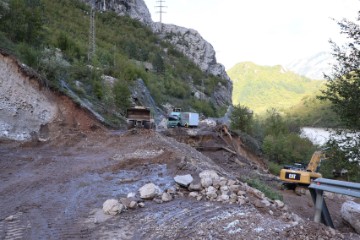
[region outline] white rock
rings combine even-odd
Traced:
[[[131,192],[127,194],[127,198],[135,198],[136,194],[137,193]]]
[[[149,184],[146,184],[142,187],[139,190],[140,194],[140,198],[145,199],[153,199],[155,197],[160,195],[161,193],[161,192],[160,188],[156,185],[152,183],[147,183]]]
[[[199,196],[198,192],[190,192],[189,195],[189,197],[192,197],[197,198]]]
[[[206,188],[212,185],[213,182],[211,178],[209,177],[203,177],[205,178],[201,178],[201,184],[203,188]]]
[[[124,207],[118,200],[114,199],[107,199],[103,204],[103,210],[105,214],[111,215],[115,215],[120,214]]]
[[[11,221],[15,220],[15,217],[12,215],[11,215],[7,217],[6,216],[5,221]]]
[[[138,206],[142,208],[145,207],[145,203],[144,202],[140,202],[139,204],[138,202]]]
[[[186,187],[188,187],[193,181],[193,177],[189,174],[185,175],[178,175],[174,177],[175,182],[180,185]]]
[[[283,208],[285,204],[280,200],[275,200],[276,206],[279,208]]]
[[[344,203],[341,208],[341,214],[342,218],[352,226],[359,235],[360,233],[360,204],[358,204],[352,201],[348,201]]]
[[[229,201],[230,198],[229,195],[223,194],[220,196],[221,201],[224,202]]]
[[[136,201],[131,201],[129,205],[130,210],[131,209],[135,209],[138,205]]]
[[[221,185],[220,190],[222,193],[226,193],[229,192],[229,187],[227,186],[222,186]]]
[[[172,200],[172,196],[168,193],[163,193],[162,196],[161,200],[164,202],[168,202]]]
[[[217,193],[216,193],[217,191],[214,187],[210,186],[206,189],[206,196],[209,198],[213,198],[213,199],[217,198]]]
[[[188,186],[189,191],[201,191],[202,189],[201,183],[196,183],[196,184],[192,182],[189,186],[189,188]]]
[[[217,173],[213,170],[206,170],[202,171],[200,174],[199,172],[199,176],[202,180],[202,178],[211,178],[212,180],[217,179],[219,179],[219,177]]]

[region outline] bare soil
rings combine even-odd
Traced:
[[[159,204],[153,201],[145,201],[145,207],[126,211],[116,216],[107,216],[102,213],[102,205],[106,199],[124,197],[131,192],[135,192],[146,183],[153,182],[163,190],[176,185],[172,177],[178,174],[191,174],[195,176],[203,169],[213,169],[223,176],[234,179],[256,175],[268,180],[276,188],[279,183],[275,177],[265,173],[262,159],[242,148],[246,153],[243,157],[220,148],[225,145],[223,137],[218,131],[205,132],[189,135],[178,129],[162,132],[147,130],[113,131],[102,128],[92,128],[93,124],[89,122],[84,124],[90,128],[79,130],[73,126],[69,127],[64,126],[63,133],[53,140],[44,143],[38,142],[25,143],[11,142],[0,142],[0,239],[360,239],[353,230],[342,222],[339,214],[341,203],[347,199],[336,196],[328,197],[327,202],[337,230],[333,231],[324,225],[313,222],[313,205],[309,195],[299,196],[290,191],[282,191],[288,210],[300,216],[304,221],[295,222],[286,218],[285,211],[274,208],[256,208],[252,202],[241,205],[196,200],[187,196],[187,191],[183,189],[183,194],[176,196],[173,201]],[[219,148],[200,148],[215,145]]]

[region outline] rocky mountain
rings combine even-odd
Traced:
[[[100,11],[114,11],[120,15],[127,15],[134,19],[138,20],[148,26],[162,39],[169,42],[176,47],[176,49],[182,53],[195,63],[203,72],[217,76],[225,80],[225,85],[219,82],[212,96],[208,100],[212,102],[216,106],[229,106],[231,103],[232,83],[222,64],[217,63],[216,57],[216,53],[212,45],[208,42],[195,30],[182,27],[171,24],[165,24],[153,22],[151,18],[151,15],[144,1],[140,0],[132,1],[134,0],[82,0]],[[195,89],[196,96],[204,96],[204,89]]]
[[[331,74],[332,69],[332,65],[336,62],[335,61],[330,53],[324,52],[320,52],[308,58],[306,58],[295,60],[286,65],[285,67],[290,70],[300,75],[305,76],[311,79],[317,80],[324,79],[324,73],[327,74]]]

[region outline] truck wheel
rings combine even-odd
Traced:
[[[127,129],[131,129],[134,128],[134,122],[129,122],[127,125]]]
[[[146,129],[150,129],[151,125],[149,122],[145,122],[144,125],[145,130]]]

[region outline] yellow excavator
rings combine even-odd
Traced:
[[[296,193],[300,195],[305,193],[307,188],[314,179],[322,177],[322,175],[318,172],[321,161],[325,159],[325,154],[321,151],[315,151],[311,158],[311,159],[307,166],[297,163],[293,165],[288,165],[284,166],[284,168],[280,170],[280,179],[283,183],[283,186],[289,189],[294,189]]]

